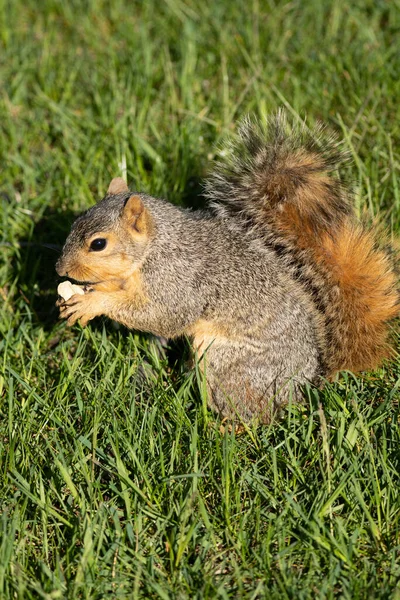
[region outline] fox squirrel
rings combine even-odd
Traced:
[[[290,399],[299,400],[304,383],[320,383],[342,369],[358,371],[374,368],[390,353],[388,321],[400,314],[397,279],[387,253],[377,248],[373,233],[355,220],[350,193],[333,172],[346,159],[335,140],[327,139],[321,125],[310,132],[305,125],[289,127],[282,110],[263,124],[246,119],[242,124],[236,139],[228,144],[226,161],[218,164],[206,183],[206,195],[210,201],[207,211],[185,210],[143,193],[131,192],[121,178],[112,179],[106,197],[75,221],[56,267],[58,274],[85,286],[85,294],[76,294],[66,301],[59,299],[60,315],[71,325],[79,319],[83,326],[97,315],[105,315],[129,327],[168,338],[188,335],[206,375],[210,405],[224,416],[269,421],[273,412]]]

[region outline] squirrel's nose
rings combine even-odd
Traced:
[[[68,276],[67,270],[66,272],[64,268],[63,269],[62,259],[60,259],[56,262],[55,269],[56,271],[59,276]]]

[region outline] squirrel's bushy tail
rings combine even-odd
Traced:
[[[319,125],[311,131],[303,124],[289,128],[285,114],[281,111],[266,122],[265,127],[248,119],[243,122],[236,139],[227,143],[224,149],[225,160],[217,165],[215,170],[206,183],[206,194],[211,201],[211,208],[223,218],[235,217],[243,226],[275,249],[296,276],[312,294],[316,305],[324,318],[326,334],[326,375],[333,375],[337,370],[346,369],[358,371],[376,367],[389,353],[388,336],[389,330],[388,321],[400,313],[399,293],[397,287],[397,279],[388,256],[383,250],[378,249],[372,232],[355,221],[350,191],[334,172],[348,158],[339,148],[335,138],[326,135],[323,127]]]

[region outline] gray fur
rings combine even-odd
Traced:
[[[339,343],[335,335],[337,318],[330,318],[340,301],[333,298],[337,290],[330,280],[330,272],[316,263],[311,249],[297,245],[296,234],[288,233],[279,223],[279,215],[292,206],[296,208],[301,225],[305,223],[317,240],[320,232],[332,232],[352,214],[350,195],[334,172],[347,158],[334,138],[327,136],[320,124],[310,132],[305,124],[288,126],[284,112],[279,112],[263,125],[248,119],[241,124],[238,136],[224,145],[224,160],[216,165],[205,186],[210,205],[207,211],[185,210],[144,194],[138,194],[152,219],[152,234],[145,245],[136,243],[126,236],[121,225],[124,206],[132,192],[108,195],[76,221],[66,242],[58,270],[62,275],[66,264],[73,264],[75,249],[84,248],[86,240],[98,232],[113,231],[120,241],[118,248],[140,272],[146,302],[140,304],[126,293],[112,294],[101,301],[102,313],[133,328],[169,338],[185,335],[192,337],[207,378],[211,406],[227,417],[238,415],[246,420],[255,417],[268,422],[272,413],[291,398],[299,401],[304,383],[316,383],[326,376],[332,351]],[[199,323],[211,327],[212,336],[205,334],[203,345],[199,341]]]
[[[270,230],[265,212],[277,208],[280,204],[293,202],[295,194],[308,185],[309,175],[324,173],[335,173],[336,169],[348,161],[350,155],[342,149],[335,136],[327,134],[323,125],[319,122],[311,131],[305,123],[288,123],[285,112],[281,110],[264,122],[253,120],[248,117],[244,119],[238,129],[237,135],[230,139],[225,140],[220,149],[221,161],[216,163],[213,171],[205,182],[205,193],[215,213],[225,217],[233,217],[247,228],[256,226],[258,236],[267,237],[269,233],[276,237],[276,232]],[[352,211],[348,184],[342,184],[338,177],[334,176],[326,183],[330,204],[319,205],[313,216],[317,224],[330,228],[337,225],[339,215],[349,215]],[[318,162],[312,159],[306,164],[298,164],[297,156],[300,151],[319,158]]]
[[[282,272],[282,265],[275,252],[265,247],[253,238],[235,230],[230,221],[208,212],[194,212],[178,208],[164,201],[139,194],[154,221],[154,234],[139,266],[148,303],[139,308],[132,305],[113,303],[106,315],[129,327],[169,338],[189,334],[192,326],[201,319],[228,333],[205,349],[205,368],[210,396],[210,404],[224,416],[232,417],[238,415],[245,419],[257,417],[265,421],[269,419],[273,411],[290,398],[299,399],[301,384],[315,382],[322,373],[320,357],[321,336],[317,328],[318,314],[302,288],[288,273]],[[112,228],[116,231],[127,194],[117,196],[108,196],[77,220],[65,245],[58,269],[84,236],[95,233],[94,226],[101,230]]]
[[[186,335],[192,338],[194,350],[206,375],[211,406],[226,417],[257,418],[265,421],[289,399],[300,401],[304,383],[316,383],[344,368],[363,368],[377,365],[386,355],[387,321],[397,314],[398,295],[394,288],[392,270],[384,254],[371,248],[371,233],[355,225],[351,195],[335,171],[347,158],[335,140],[319,125],[311,131],[304,125],[288,124],[284,114],[280,111],[263,125],[247,119],[242,124],[237,137],[224,145],[224,162],[219,162],[206,183],[206,194],[211,204],[207,212],[185,210],[143,194],[131,200],[129,191],[107,196],[76,221],[67,240],[57,268],[60,275],[92,276],[92,291],[61,305],[61,314],[71,325],[79,318],[83,324],[100,314],[104,314],[130,327],[168,338]],[[89,243],[96,234],[105,236],[110,234],[109,254],[89,256]],[[345,255],[331,251],[350,239],[352,253],[360,252],[352,271]],[[124,190],[123,182],[114,180],[109,189]]]

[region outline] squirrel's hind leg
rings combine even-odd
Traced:
[[[244,420],[248,422],[254,419],[264,423],[269,423],[282,406],[291,402],[300,402],[303,396],[302,387],[309,379],[304,375],[304,371],[290,376],[283,368],[272,365],[264,354],[250,355],[239,348],[233,348],[225,347],[223,353],[221,347],[215,348],[210,347],[200,359],[200,365],[207,382],[208,398],[209,406],[220,414],[223,418]]]

